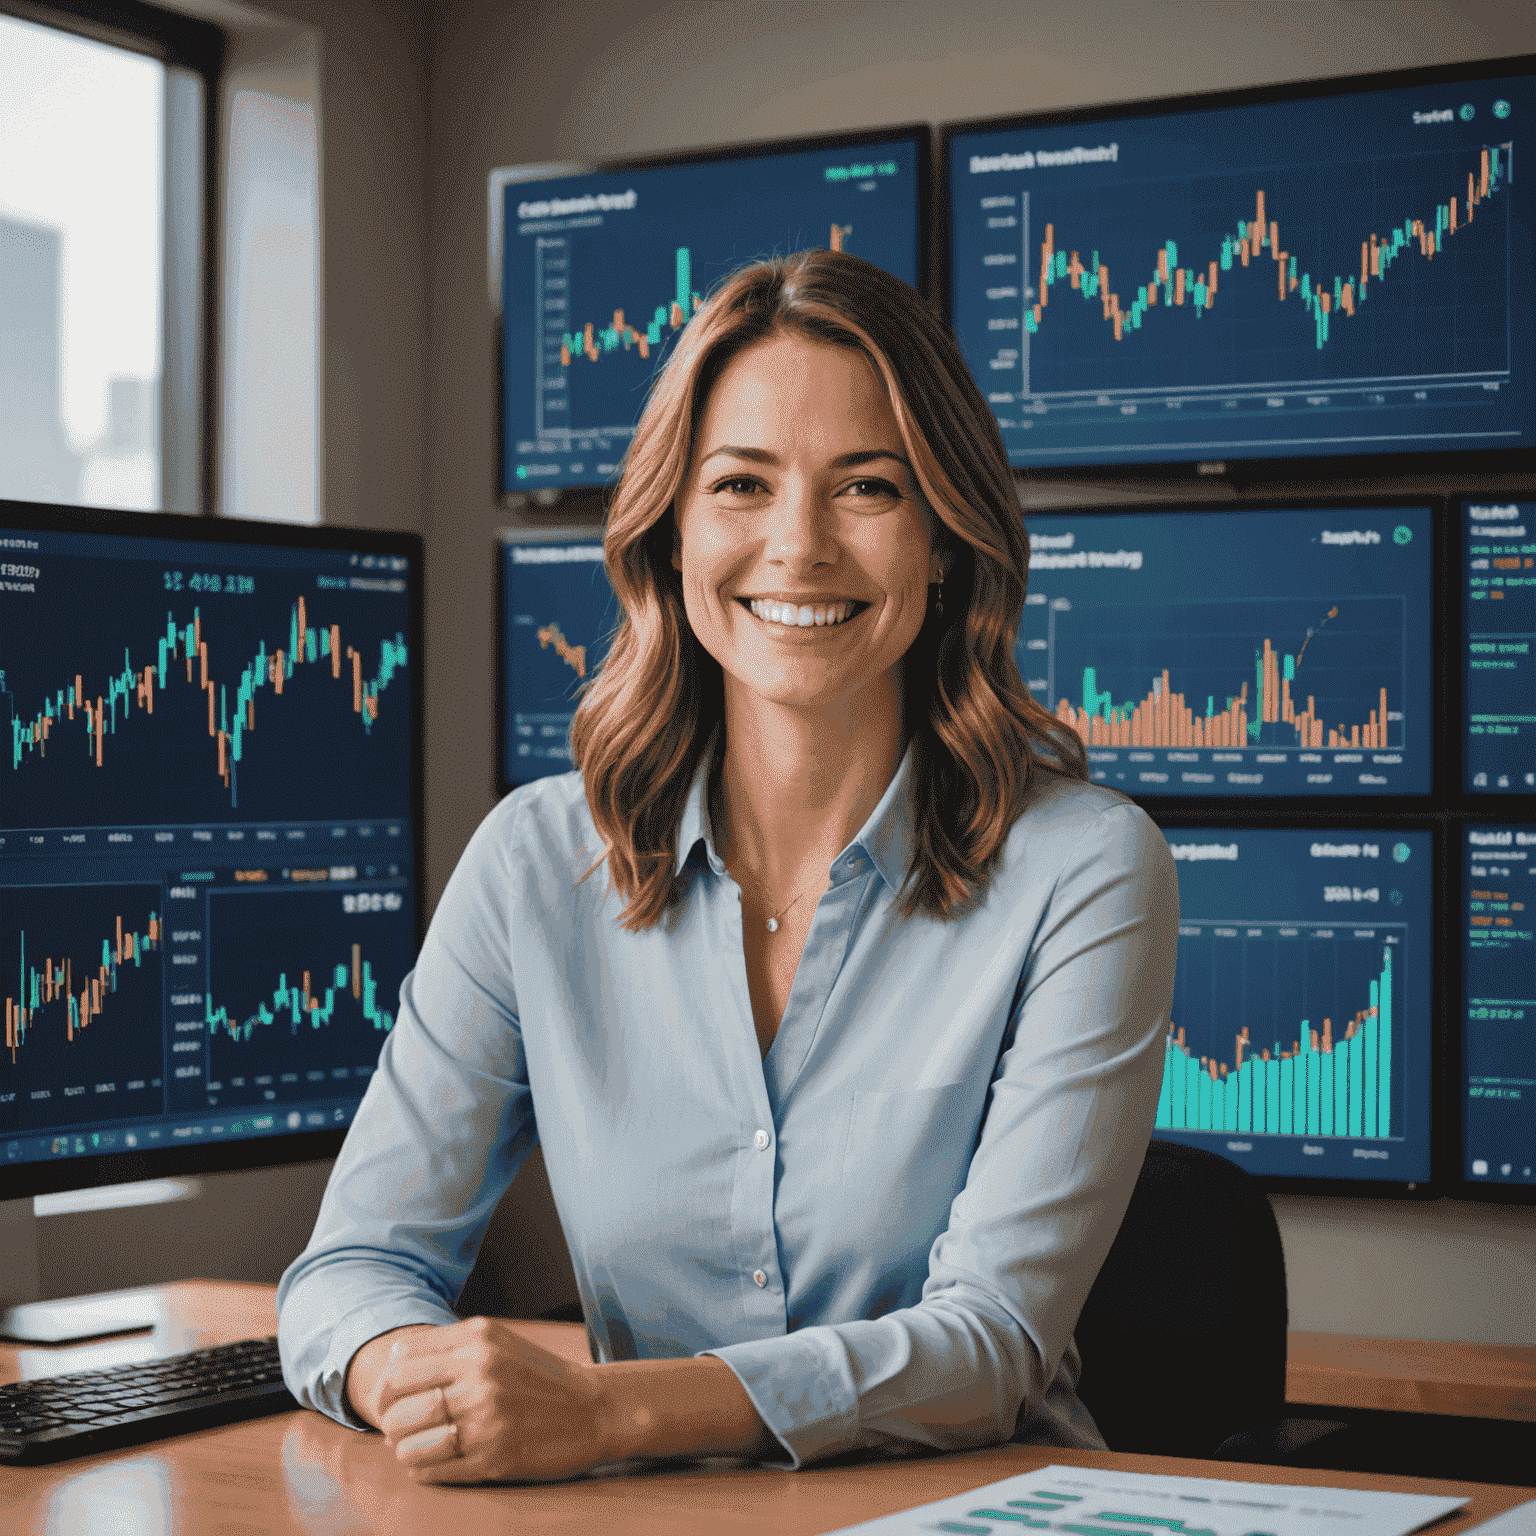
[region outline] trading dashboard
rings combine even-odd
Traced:
[[[1531,652],[1536,640],[1536,502],[1463,502],[1461,510],[1464,581],[1465,788],[1472,793],[1530,792],[1536,788],[1536,661]]]
[[[1263,1176],[1400,1183],[1424,1183],[1431,1175],[1433,836],[1425,830],[1179,827],[1165,830],[1180,873],[1180,919],[1176,980],[1155,1135],[1206,1147]]]
[[[1463,1088],[1463,1177],[1472,1183],[1536,1188],[1536,970],[1536,885],[1525,884],[1536,872],[1536,826],[1482,824],[1463,828]]]
[[[0,721],[7,732],[0,781],[0,971],[5,1036],[0,1061],[0,1143],[10,1164],[330,1129],[349,1122],[392,1023],[416,943],[416,747],[414,541],[358,533],[351,547],[198,538],[196,519],[145,518],[153,537],[28,517],[14,505],[0,524]]]
[[[1223,512],[1176,510],[1029,516],[1032,570],[1016,655],[1031,692],[1083,738],[1094,780],[1142,796],[1421,796],[1431,790],[1434,743],[1432,684],[1434,529],[1430,506],[1377,504],[1371,507],[1253,508]]]
[[[499,788],[505,790],[547,775],[565,773],[572,767],[569,734],[580,692],[605,657],[619,618],[618,602],[604,570],[600,527],[503,533],[499,551],[498,594],[500,636],[498,651]]]
[[[1271,90],[968,126],[948,131],[950,315],[1016,466],[1050,467],[1529,448],[1536,440],[1536,332],[1521,320],[1518,298],[1536,276],[1536,214],[1530,178],[1516,175],[1519,134],[1536,107],[1536,83],[1529,74],[1492,78],[1474,65],[1426,83],[1328,82],[1282,100]]]
[[[852,251],[918,288],[922,282],[928,130],[919,128],[607,170],[505,187],[503,248],[502,491],[603,485],[616,476],[653,379],[710,288],[729,272],[754,259],[816,247]]]

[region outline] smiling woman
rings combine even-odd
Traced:
[[[480,827],[442,899],[306,1249],[279,1290],[285,1374],[296,1395],[347,1423],[380,1427],[417,1478],[433,1481],[562,1477],[614,1459],[730,1453],[797,1466],[850,1449],[971,1448],[1008,1437],[1083,1448],[1103,1444],[1079,1400],[1073,1326],[1123,1213],[1150,1135],[1161,1071],[1177,929],[1177,881],[1166,843],[1124,797],[1085,782],[1081,744],[1028,695],[1013,660],[1029,555],[997,429],[951,338],[916,293],[854,256],[811,251],[738,273],[692,318],[642,417],[610,516],[605,559],[625,617],[572,727],[577,772],[519,788]],[[456,1321],[452,1311],[495,1203],[537,1140],[572,1254],[595,1365],[572,1365],[495,1318]]]

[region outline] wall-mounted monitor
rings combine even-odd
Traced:
[[[1462,981],[1462,1178],[1467,1187],[1536,1200],[1536,878],[1536,824],[1474,824],[1462,828]]]
[[[1432,1021],[1434,840],[1431,830],[1353,827],[1164,827],[1180,873],[1180,921],[1175,989],[1155,1135],[1209,1148],[1264,1178],[1409,1188],[1430,1180],[1434,1054]]]
[[[1489,499],[1461,503],[1465,740],[1463,787],[1473,795],[1536,792],[1536,587],[1536,502]]]
[[[1536,59],[1523,58],[964,124],[945,129],[949,313],[1017,467],[1106,470],[1118,466],[1222,464],[1231,474],[1295,473],[1309,460],[1335,475],[1350,461],[1392,456],[1395,469],[1450,455],[1483,468],[1526,461],[1536,440],[1536,331],[1524,320],[1524,295],[1536,285],[1536,183],[1515,168],[1522,125],[1536,117]]]
[[[547,775],[565,773],[572,769],[569,732],[581,691],[605,657],[620,616],[618,602],[603,566],[603,529],[595,526],[503,531],[497,546],[498,684],[497,688],[498,794]]]
[[[5,1017],[0,1066],[0,1163],[9,1196],[187,1171],[256,1166],[335,1154],[373,1070],[420,936],[421,546],[415,536],[59,509],[0,501],[0,722],[8,726],[0,772],[0,993]]]
[[[1028,514],[1032,569],[1016,654],[1031,692],[1084,739],[1093,780],[1138,796],[1275,798],[1422,796],[1431,792],[1433,764],[1434,509],[1430,504],[1378,502],[1326,506]]]
[[[507,493],[607,485],[617,473],[652,381],[699,304],[721,277],[755,259],[815,247],[846,250],[870,260],[919,290],[925,286],[929,129],[919,126],[721,150],[611,166],[576,175],[506,184],[502,198],[502,492]]]

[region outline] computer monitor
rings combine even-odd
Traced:
[[[924,125],[849,135],[834,135],[634,162],[537,182],[510,182],[503,191],[502,268],[502,492],[511,493],[605,485],[616,475],[652,381],[680,331],[719,278],[753,259],[815,247],[842,249],[867,258],[919,290],[925,286],[929,131]]]
[[[605,657],[620,615],[617,599],[604,571],[601,526],[504,530],[497,544],[497,683],[498,793],[572,768],[569,733],[580,693]]]
[[[1460,535],[1463,560],[1462,621],[1465,740],[1463,787],[1472,796],[1536,793],[1536,553],[1536,502],[1493,499],[1460,503]]]
[[[0,778],[0,994],[5,1016],[0,1068],[0,1165],[8,1198],[176,1173],[258,1166],[333,1155],[369,1081],[419,938],[421,904],[421,544],[413,535],[289,527],[191,517],[79,511],[0,501],[0,718],[8,722]]]
[[[1418,1190],[1432,1177],[1431,1130],[1434,1071],[1433,956],[1434,833],[1406,827],[1164,826],[1179,874],[1180,916],[1176,980],[1154,1136],[1207,1147],[1263,1178],[1307,1188]]]
[[[1521,122],[1536,116],[1536,58],[1528,57],[961,124],[944,130],[948,311],[1017,466],[1039,468],[1204,467],[1247,477],[1315,470],[1333,476],[1391,455],[1394,469],[1476,461],[1480,470],[1528,462],[1536,436],[1536,339],[1519,297],[1536,286],[1536,205],[1531,178],[1515,176],[1514,149]]]
[[[1532,1047],[1536,1012],[1536,824],[1471,824],[1462,828],[1462,1024],[1461,1031],[1463,1192],[1536,1201],[1536,1047]]]
[[[1084,739],[1093,780],[1141,797],[1235,797],[1243,799],[1425,796],[1432,788],[1436,738],[1432,715],[1436,516],[1432,504],[1380,501],[1322,505],[1026,514],[1032,554],[1029,589],[1017,644],[1019,667],[1034,696]]]

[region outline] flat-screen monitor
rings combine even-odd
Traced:
[[[1435,509],[1427,503],[1378,503],[1204,510],[1184,508],[1026,515],[1032,552],[1029,591],[1017,642],[1019,667],[1033,694],[1084,739],[1093,780],[1138,796],[1245,798],[1423,796],[1431,791],[1435,748],[1432,716]]]
[[[173,1173],[271,1164],[334,1154],[368,1083],[415,952],[421,915],[421,543],[411,535],[63,509],[0,501],[0,718],[6,725],[0,776],[0,1159],[7,1196],[39,1193]]]
[[[1485,468],[1527,461],[1536,437],[1536,337],[1519,298],[1536,286],[1536,183],[1516,174],[1515,147],[1523,122],[1536,117],[1536,58],[1523,58],[964,124],[945,129],[948,309],[976,378],[996,413],[1013,464],[1033,468],[1224,464],[1231,474],[1296,473],[1308,459],[1337,475],[1348,461],[1391,455],[1397,468],[1451,454]]]
[[[1536,1199],[1536,879],[1536,824],[1473,824],[1462,828],[1463,898],[1462,919],[1462,1178],[1465,1185],[1508,1196]]]
[[[497,787],[499,794],[544,776],[568,772],[572,767],[569,732],[580,694],[606,655],[619,619],[618,603],[603,566],[603,529],[597,526],[503,531],[497,545],[498,698],[497,719],[498,747]]]
[[[1491,500],[1462,502],[1460,510],[1463,569],[1462,625],[1465,728],[1463,787],[1474,795],[1536,792],[1536,549],[1536,501]]]
[[[1431,1178],[1434,835],[1428,830],[1375,827],[1248,827],[1164,827],[1180,876],[1180,919],[1175,989],[1154,1135],[1207,1148],[1268,1179],[1417,1188]]]
[[[652,381],[701,301],[724,275],[754,259],[816,247],[845,250],[868,259],[918,289],[924,288],[929,129],[917,126],[752,146],[611,166],[577,175],[506,185],[502,214],[502,492],[507,493],[605,485],[617,474]]]

